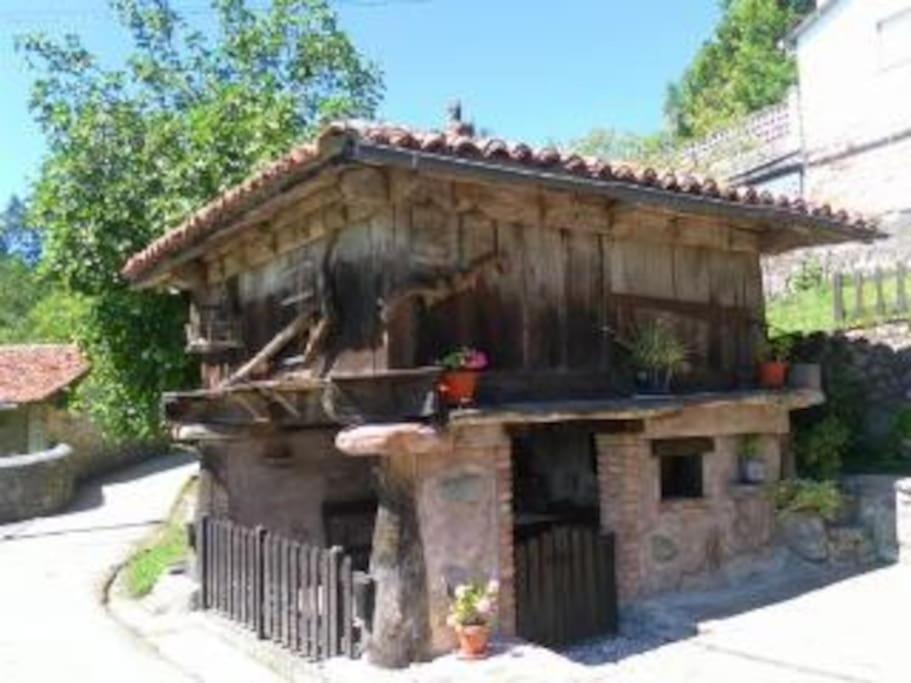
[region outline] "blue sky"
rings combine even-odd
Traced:
[[[336,0],[342,22],[361,50],[383,68],[387,90],[380,114],[383,119],[425,127],[441,126],[448,101],[461,99],[466,116],[503,137],[536,143],[571,140],[601,125],[639,132],[650,132],[661,126],[661,111],[666,84],[677,77],[703,40],[710,34],[719,13],[717,0],[449,0]],[[0,204],[12,192],[24,193],[37,171],[43,151],[42,135],[30,119],[27,105],[31,78],[13,47],[14,35],[39,29],[55,36],[72,30],[82,35],[89,47],[111,60],[119,59],[125,47],[107,9],[107,0],[0,0]],[[206,0],[172,0],[176,6],[186,8],[192,21],[206,22]]]

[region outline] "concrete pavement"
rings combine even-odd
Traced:
[[[84,486],[68,511],[55,516],[0,526],[0,679],[4,683],[87,682],[121,681],[167,683],[192,680],[160,658],[150,647],[112,620],[100,602],[101,587],[111,571],[168,511],[181,487],[197,468],[191,457],[178,454],[154,459]]]

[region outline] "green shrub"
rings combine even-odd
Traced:
[[[798,431],[794,441],[798,472],[805,477],[818,480],[832,479],[840,475],[843,459],[851,443],[851,431],[842,419],[832,413]]]
[[[803,292],[817,290],[823,288],[825,284],[823,267],[816,257],[810,257],[802,262],[799,270],[791,279],[789,284],[793,292]]]
[[[780,482],[775,488],[775,499],[776,507],[780,515],[785,515],[806,512],[818,514],[825,519],[831,521],[838,515],[842,505],[842,496],[834,481],[816,481],[801,479],[793,479]]]

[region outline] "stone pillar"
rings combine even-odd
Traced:
[[[515,628],[511,457],[510,440],[501,425],[470,425],[439,431],[427,425],[406,424],[370,425],[345,430],[336,437],[336,448],[349,455],[382,455],[378,510],[371,559],[371,571],[377,584],[373,628],[368,645],[368,659],[384,667],[400,667],[452,649],[456,637],[446,622],[452,588],[463,582],[499,579],[501,587],[499,632],[512,635]]]
[[[899,563],[911,566],[911,478],[900,480],[895,484],[896,496],[896,528],[897,534]]]
[[[649,493],[643,484],[642,467],[649,456],[648,442],[639,435],[620,434],[616,435],[601,435],[597,436],[598,468],[602,530],[615,533],[616,571],[619,602],[624,603],[635,597],[641,588],[643,580],[643,570],[641,558],[641,547],[645,521],[643,517],[643,500]]]
[[[376,586],[373,622],[367,643],[367,657],[371,663],[388,668],[404,668],[412,662],[427,659],[430,649],[430,628],[428,622],[427,576],[418,518],[414,476],[415,464],[413,455],[404,454],[385,457],[377,477],[378,509],[375,523],[370,568]]]

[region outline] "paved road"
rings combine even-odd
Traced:
[[[84,487],[71,509],[63,514],[0,527],[0,680],[4,683],[89,683],[116,681],[168,683],[188,680],[182,674],[164,662],[154,651],[111,619],[99,602],[100,586],[109,571],[167,512],[180,488],[197,467],[187,456],[168,456],[127,469],[104,480]]]
[[[621,683],[728,683],[908,683],[911,679],[911,652],[908,645],[908,626],[911,607],[911,566],[892,566],[866,573],[723,620],[702,624],[703,632],[697,637],[677,642],[622,661],[613,672],[606,672],[601,680]]]

